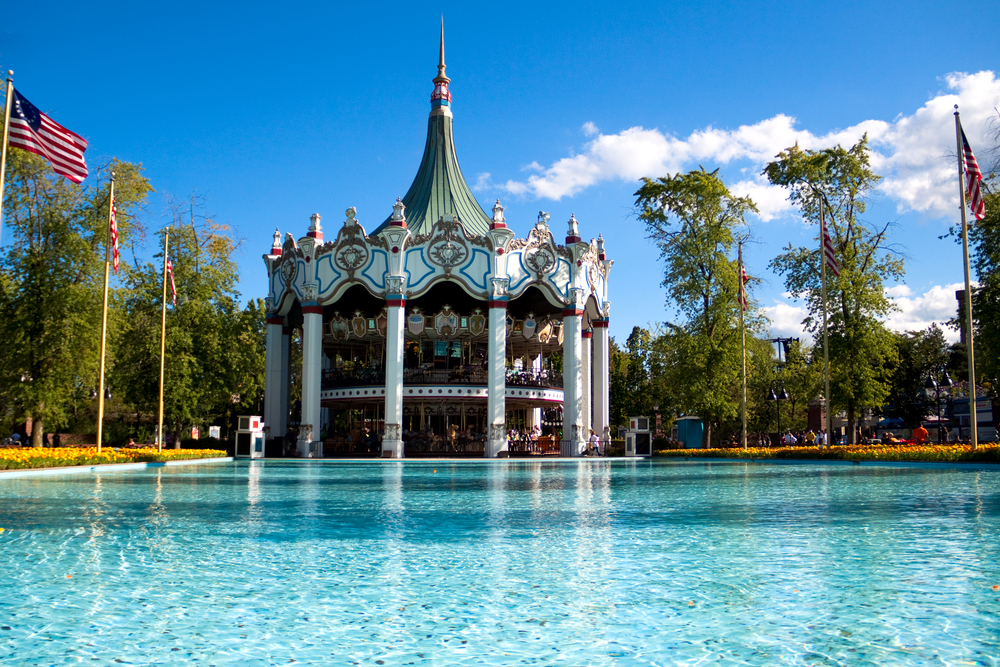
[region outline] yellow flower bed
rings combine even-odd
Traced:
[[[228,454],[223,450],[166,449],[158,452],[156,448],[124,449],[116,451],[111,447],[103,447],[99,454],[96,447],[74,447],[42,448],[22,447],[0,449],[0,470],[28,469],[71,466],[85,466],[105,464],[185,460],[224,457]]]
[[[885,444],[835,446],[825,448],[811,447],[749,448],[745,450],[738,448],[714,449],[681,449],[656,451],[655,456],[671,457],[710,458],[770,459],[806,459],[872,461],[979,462],[1000,463],[1000,443],[980,444],[978,450],[973,450],[971,445],[951,444],[946,445],[893,443]]]

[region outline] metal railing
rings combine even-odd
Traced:
[[[403,369],[403,385],[436,385],[461,384],[484,385],[488,383],[488,372],[479,367],[464,366],[451,369]],[[383,386],[385,382],[385,372],[377,369],[354,369],[348,370],[338,369],[324,372],[322,380],[322,389],[362,386]],[[561,373],[547,370],[539,371],[519,371],[507,370],[505,382],[507,386],[545,388],[563,388],[563,379]]]

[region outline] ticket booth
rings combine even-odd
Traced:
[[[629,428],[625,434],[625,456],[652,456],[652,439],[651,420],[647,417],[630,417],[629,422]]]
[[[263,423],[260,416],[239,416],[236,434],[236,441],[235,454],[237,458],[244,457],[253,459],[264,458],[264,440]]]

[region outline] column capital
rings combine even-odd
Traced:
[[[284,318],[282,317],[270,316],[266,318],[266,324],[271,325],[275,325],[284,326]]]
[[[508,305],[508,298],[504,297],[500,298],[494,297],[489,300],[488,305],[489,308],[499,308],[506,309]]]
[[[593,330],[591,329],[585,329],[581,331],[581,337],[585,339],[591,339],[593,336]]]
[[[578,317],[583,315],[584,311],[583,309],[575,306],[571,306],[566,308],[562,310],[563,317]]]
[[[592,321],[592,326],[595,328],[608,328],[609,324],[609,318],[597,318]]]
[[[324,310],[323,306],[314,304],[310,305],[303,305],[302,310],[302,314],[317,314],[322,315]]]

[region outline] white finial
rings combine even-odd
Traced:
[[[599,234],[597,241],[597,246],[598,254],[601,255],[605,254],[604,241],[603,237]]]
[[[280,243],[281,236],[278,227],[276,227],[273,237],[272,250],[281,250],[281,241]],[[271,254],[277,254],[276,252]]]
[[[322,217],[317,213],[315,213],[310,217],[311,223],[309,231],[316,232],[321,231],[321,226],[320,222]]]
[[[538,225],[543,227],[547,227],[548,221],[550,218],[550,214],[541,210],[538,215]]]
[[[505,209],[500,202],[498,198],[492,210],[493,212],[493,216],[492,220],[494,224],[503,224],[505,220],[503,213]]]
[[[394,226],[406,227],[405,210],[405,206],[402,202],[401,198],[397,198],[396,202],[393,205],[393,212],[390,218],[390,224]]]
[[[567,236],[572,237],[579,237],[578,221],[576,220],[575,215],[571,213],[571,217],[568,223],[569,227],[568,228]]]

